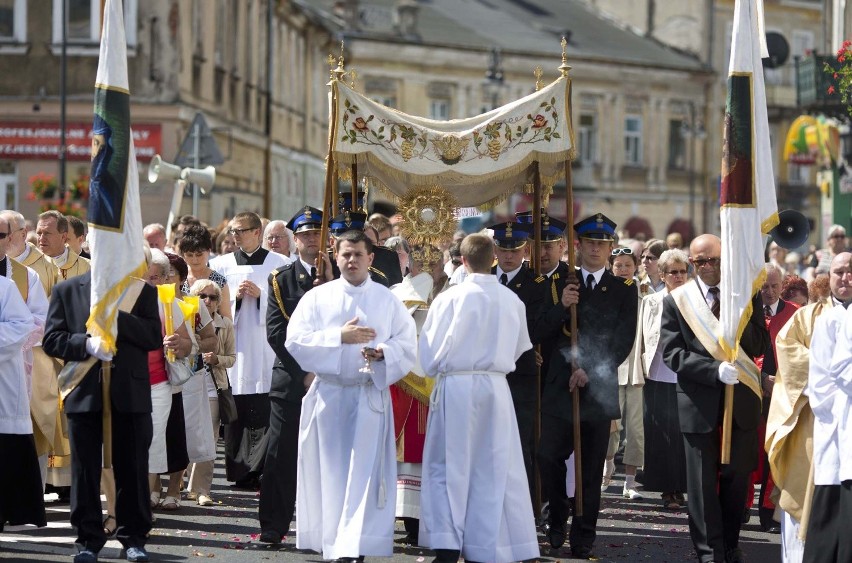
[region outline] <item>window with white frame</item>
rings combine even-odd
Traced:
[[[100,41],[104,2],[100,0],[64,0],[66,4],[67,37],[69,46],[88,46],[98,45]],[[137,36],[137,24],[138,0],[123,0],[126,39],[128,47],[132,48],[136,46]],[[52,40],[54,47],[62,44],[62,16],[63,0],[52,0]],[[95,50],[94,55],[99,51]]]
[[[430,99],[429,118],[435,120],[450,120],[450,100],[446,99]]]
[[[579,123],[577,140],[578,140],[579,159],[582,164],[592,164],[597,162],[597,155],[598,135],[596,115],[585,113],[579,116]]]
[[[27,5],[26,0],[0,0],[0,43],[22,43],[26,42],[26,11]]]
[[[626,115],[624,123],[624,136],[625,158],[625,164],[632,166],[641,166],[643,161],[642,148],[642,117],[635,115]]]

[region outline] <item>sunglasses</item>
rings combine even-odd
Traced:
[[[830,239],[841,239],[846,238],[846,235],[838,233],[837,234],[831,235]]]
[[[219,297],[218,296],[214,294],[209,294],[201,293],[197,296],[202,300],[211,300],[218,301]]]
[[[632,255],[633,253],[631,248],[625,247],[619,247],[621,248],[616,248],[612,250],[611,255],[613,256],[628,255]]]
[[[685,275],[688,273],[686,269],[682,269],[684,270],[671,270],[667,272],[666,273],[666,274],[674,276]]]
[[[690,260],[695,266],[700,268],[706,265],[717,266],[720,262],[720,258],[696,259],[690,258]]]

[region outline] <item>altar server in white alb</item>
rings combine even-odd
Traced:
[[[805,563],[852,561],[852,537],[849,533],[849,522],[852,517],[852,309],[847,301],[843,306],[836,306],[816,319],[810,350],[809,375],[807,393],[815,419],[813,432],[814,492],[803,557]]]
[[[386,288],[370,280],[369,269],[373,258],[371,241],[360,231],[347,231],[336,240],[337,264],[341,272],[341,278],[316,287],[301,298],[289,322],[285,347],[305,371],[315,373],[316,377],[303,400],[300,420],[297,483],[297,548],[321,552],[324,559],[354,560],[360,556],[392,556],[396,489],[396,471],[393,421],[389,385],[403,378],[414,365],[417,345],[414,321],[402,303]]]
[[[231,222],[229,231],[233,236],[238,247],[234,252],[220,256],[212,261],[210,267],[226,277],[230,291],[232,316],[234,320],[236,361],[229,371],[229,377],[238,413],[238,420],[225,426],[225,448],[226,476],[229,481],[235,481],[238,487],[257,490],[266,454],[263,439],[269,421],[271,376],[275,355],[266,338],[266,313],[268,297],[268,277],[271,271],[284,266],[289,261],[284,257],[261,248],[262,225],[259,215],[249,212],[237,213]]]
[[[493,241],[484,234],[466,236],[461,245],[462,260],[468,273],[464,281],[441,294],[433,301],[419,339],[420,362],[427,376],[436,377],[424,448],[420,530],[419,537],[421,545],[435,549],[438,563],[455,563],[460,555],[468,562],[504,562],[528,560],[539,557],[539,549],[515,412],[506,374],[513,371],[520,355],[532,347],[528,334],[524,304],[511,290],[501,285],[490,272],[494,256]]]

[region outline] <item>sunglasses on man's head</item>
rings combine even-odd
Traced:
[[[616,248],[612,250],[611,255],[613,256],[628,255],[632,255],[633,253],[631,248],[625,247],[619,247],[621,248]]]

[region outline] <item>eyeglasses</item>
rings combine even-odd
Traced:
[[[720,262],[720,258],[696,259],[690,257],[690,261],[697,267],[700,268],[706,265],[717,266]]]
[[[652,255],[642,255],[641,258],[641,260],[655,261],[659,260],[659,257]]]
[[[681,275],[685,275],[689,272],[685,269],[681,270],[675,270],[667,271],[666,274],[668,275],[677,276]]]
[[[220,297],[214,294],[209,294],[201,293],[197,296],[202,300],[208,300],[218,301]]]
[[[628,255],[632,255],[633,253],[631,248],[626,247],[622,247],[620,248],[616,248],[612,250],[611,255],[613,256]]]
[[[846,235],[845,234],[837,233],[832,235],[828,238],[833,239],[841,239],[846,238]]]
[[[252,227],[248,227],[250,228],[243,228],[239,229],[231,228],[227,231],[233,236],[240,235],[246,232],[251,231],[256,229]]]
[[[273,241],[282,240],[288,237],[285,235],[267,235],[266,240],[271,242]]]
[[[154,282],[152,281],[158,280],[162,280],[166,279],[166,276],[158,274],[153,274],[148,276],[148,280]]]
[[[457,266],[461,266],[462,262],[461,260],[456,259],[452,259],[451,261],[452,265]]]

